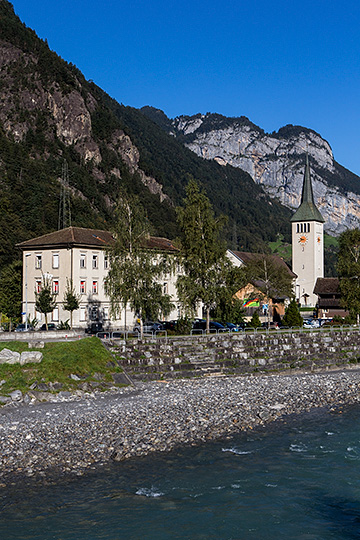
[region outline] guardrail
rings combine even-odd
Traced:
[[[208,334],[205,329],[192,329],[188,335],[192,337],[201,336],[218,335],[231,334],[229,335],[264,334],[293,334],[345,332],[345,331],[360,332],[360,326],[353,325],[326,326],[308,328],[300,327],[289,327],[269,328],[265,327],[238,329],[217,329],[211,328]],[[118,330],[114,331],[105,331],[99,332],[95,335],[101,339],[113,340],[122,339],[126,340],[132,337],[139,338],[140,334],[138,330]],[[168,339],[168,334],[167,330],[158,330],[143,333],[144,338],[155,339]],[[180,337],[175,335],[174,337]]]

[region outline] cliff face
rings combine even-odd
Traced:
[[[330,146],[320,135],[311,130],[295,126],[286,126],[270,136],[244,118],[234,119],[209,114],[175,118],[172,123],[172,132],[184,142],[186,146],[198,155],[208,160],[214,160],[223,165],[229,164],[248,172],[256,183],[261,184],[267,193],[291,209],[296,209],[300,203],[305,161],[304,157],[307,150],[309,155],[315,200],[326,222],[325,229],[331,234],[337,234],[350,227],[360,226],[360,179],[336,163]]]
[[[70,87],[64,89],[56,80],[49,79],[45,85],[39,70],[39,58],[35,55],[25,53],[8,42],[0,41],[0,70],[1,80],[0,101],[2,105],[0,109],[0,121],[6,134],[18,143],[24,142],[30,130],[37,131],[41,120],[41,132],[48,143],[56,139],[65,145],[74,149],[85,164],[91,162],[92,166],[92,173],[95,178],[104,180],[107,174],[102,171],[102,154],[98,143],[93,136],[92,116],[97,110],[100,104],[76,76],[72,78]],[[166,197],[156,179],[145,174],[139,166],[139,151],[128,136],[122,130],[114,130],[111,140],[107,145],[128,168],[131,174],[137,173],[143,184],[149,188],[150,192],[158,194],[162,202]],[[120,179],[121,172],[115,167],[110,173]]]

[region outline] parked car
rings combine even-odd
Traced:
[[[145,321],[143,324],[143,332],[146,333],[153,333],[157,331],[164,330],[164,326],[161,322]],[[136,332],[140,333],[140,325],[138,322],[134,327],[134,332]]]
[[[230,332],[238,332],[242,330],[243,328],[240,327],[240,326],[233,323],[228,323],[222,323],[225,328],[229,329]]]
[[[56,330],[56,326],[55,323],[48,323],[48,328],[46,328],[46,324],[44,323],[39,329],[40,331],[44,331],[48,330],[48,331],[52,330]]]
[[[163,328],[163,329],[168,330],[175,331],[176,329],[176,321],[174,320],[170,320],[172,321],[162,321],[161,324]]]
[[[224,332],[228,331],[226,327],[220,323],[215,321],[210,321],[209,326],[210,332]],[[193,325],[193,330],[206,330],[206,320],[201,319],[203,320],[195,320],[194,324]]]
[[[303,325],[303,327],[309,329],[314,328],[318,328],[322,326],[322,321],[318,319],[305,319]]]
[[[26,329],[26,323],[19,323],[15,329],[15,332],[19,332],[34,331],[34,327],[33,327],[30,325],[28,325]]]
[[[93,322],[85,329],[85,333],[87,334],[94,335],[98,333],[99,332],[103,332],[103,326],[101,322]]]

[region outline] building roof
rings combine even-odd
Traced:
[[[114,238],[111,232],[102,230],[76,227],[69,227],[16,244],[21,250],[41,248],[66,247],[95,247],[102,248],[109,245],[114,242]],[[144,245],[148,249],[174,252],[178,251],[175,245],[169,240],[165,238],[151,236],[145,240]]]
[[[292,222],[309,221],[316,221],[322,223],[326,222],[325,221],[315,204],[313,194],[308,155],[306,155],[306,161],[304,175],[303,187],[302,191],[301,204],[292,217],[290,221]]]
[[[341,295],[340,288],[339,278],[317,278],[317,280],[314,289],[314,294],[321,295]]]
[[[263,256],[263,254],[235,251],[231,251],[245,266],[250,262],[255,260]],[[268,255],[277,265],[284,267],[293,278],[296,278],[297,276],[289,267],[282,258],[275,254],[270,254],[272,255]]]

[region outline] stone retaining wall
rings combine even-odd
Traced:
[[[50,331],[15,332],[0,332],[0,341],[34,341],[34,342],[46,339],[51,340],[73,339],[77,338],[84,337],[84,330],[77,331],[79,330],[52,330]]]
[[[151,339],[142,342],[138,339],[130,340],[118,340],[111,349],[129,375],[136,379],[147,380],[163,378],[177,378],[198,376],[206,374],[241,374],[259,372],[278,372],[286,370],[310,370],[327,369],[347,364],[360,362],[360,333],[358,328],[351,330],[334,330],[323,332],[283,333],[279,332],[259,333],[221,334],[206,336],[187,336]]]

